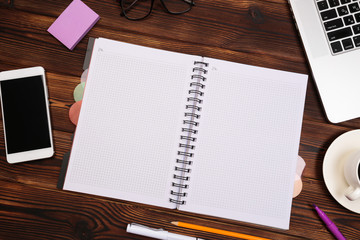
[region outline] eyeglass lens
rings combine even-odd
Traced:
[[[141,19],[149,15],[152,9],[152,1],[150,0],[122,0],[121,3],[122,10],[124,14],[127,18],[136,20],[137,19]]]
[[[138,20],[142,19],[146,17],[151,13],[153,5],[154,0],[122,0],[120,1],[123,13],[128,19],[134,20]],[[193,5],[193,1],[191,0],[161,0],[161,2],[166,11],[172,14],[181,14],[186,12],[190,10]]]
[[[162,0],[162,2],[164,5],[164,6],[170,13],[175,14],[179,14],[184,13],[190,10],[192,6],[192,1],[188,0]]]

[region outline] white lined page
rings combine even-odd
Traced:
[[[181,209],[187,211],[205,214],[287,229],[289,225],[296,161],[298,152],[307,79],[304,75],[250,66],[212,59],[207,59],[209,66],[200,123],[194,158],[186,203]]]

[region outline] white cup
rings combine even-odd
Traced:
[[[347,159],[344,166],[344,173],[346,180],[349,185],[349,187],[345,190],[344,194],[349,200],[354,201],[360,198],[360,151],[356,152]]]

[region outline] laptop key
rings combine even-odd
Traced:
[[[339,0],[328,0],[329,2],[330,7],[335,7],[340,5],[340,4]]]
[[[349,12],[347,6],[342,6],[338,8],[337,9],[339,16],[343,16],[349,14]]]
[[[337,14],[335,9],[331,9],[329,10],[328,10],[321,12],[321,16],[323,21],[329,20],[337,17]]]
[[[355,36],[353,39],[356,47],[360,47],[360,36]]]
[[[340,19],[334,19],[336,20],[332,20],[324,23],[324,24],[326,31],[328,31],[336,29],[344,26],[343,21]]]
[[[332,41],[347,37],[351,36],[352,35],[352,31],[350,27],[347,27],[342,29],[336,30],[332,32],[327,33],[328,37],[329,40]]]
[[[356,24],[358,25],[354,25],[353,28],[352,26],[354,34],[360,34],[360,24]]]
[[[338,53],[342,51],[343,51],[342,45],[341,45],[340,41],[335,42],[331,43],[331,46],[333,53]]]
[[[320,11],[324,10],[329,8],[329,7],[326,1],[325,0],[317,2],[318,8]]]
[[[350,0],[341,0],[341,4],[351,3],[350,2],[352,1]]]
[[[356,1],[355,3],[349,4],[349,8],[351,13],[357,12],[360,11],[360,8],[358,3]]]
[[[348,50],[354,48],[353,42],[352,42],[351,38],[346,39],[342,40],[342,45],[343,43],[344,50]]]
[[[347,16],[343,18],[346,26],[351,25],[355,23],[354,17],[351,15],[349,16]]]
[[[360,22],[360,13],[358,13],[354,14],[354,15],[356,22]]]

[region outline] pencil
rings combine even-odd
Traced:
[[[198,225],[181,222],[170,222],[174,225],[181,227],[197,230],[207,232],[214,233],[222,235],[234,237],[249,240],[270,240],[270,239],[258,237],[240,233],[223,230],[207,227],[202,226]]]

